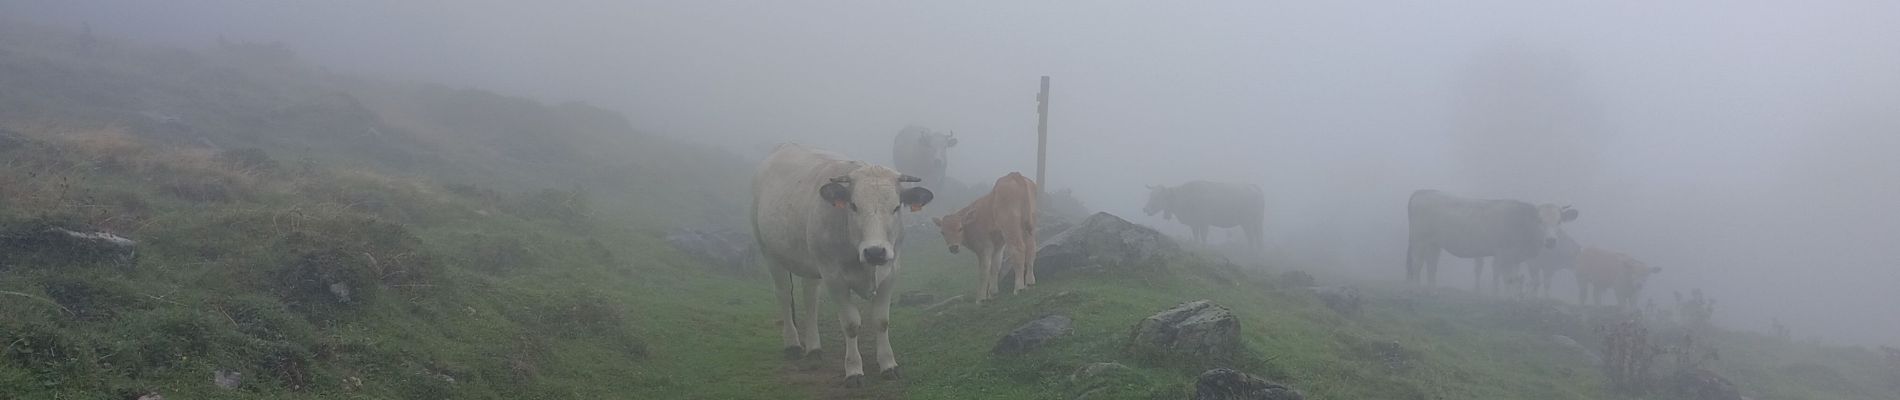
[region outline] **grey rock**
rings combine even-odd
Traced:
[[[213,383],[217,386],[224,389],[237,389],[242,383],[242,373],[221,369],[214,371]]]
[[[351,300],[351,290],[347,283],[341,282],[335,282],[328,285],[328,288],[331,293],[336,296],[340,303],[349,303]]]
[[[680,228],[671,230],[665,236],[666,242],[676,249],[696,259],[720,268],[724,272],[735,275],[746,275],[756,272],[760,268],[754,268],[753,260],[757,257],[753,239],[749,233],[739,229],[703,228]]]
[[[1227,309],[1204,299],[1182,304],[1144,319],[1134,326],[1130,334],[1130,345],[1139,351],[1152,351],[1164,354],[1202,359],[1227,359],[1241,351],[1239,320]]]
[[[1321,302],[1331,309],[1341,314],[1353,315],[1358,313],[1364,301],[1360,292],[1356,287],[1348,286],[1338,287],[1314,287],[1310,289]]]
[[[1304,400],[1303,394],[1297,390],[1277,383],[1270,382],[1252,375],[1226,368],[1219,368],[1206,371],[1197,378],[1191,400]]]
[[[1107,269],[1148,268],[1157,266],[1167,259],[1181,255],[1182,248],[1170,238],[1151,228],[1135,224],[1108,213],[1098,212],[1072,227],[1050,238],[1039,245],[1035,268],[1039,278],[1045,274],[1055,275],[1078,271],[1101,271]]]
[[[900,294],[897,303],[898,306],[909,307],[930,304],[936,301],[935,295],[917,291],[911,291]]]
[[[1040,347],[1051,339],[1072,333],[1072,321],[1069,317],[1061,315],[1047,315],[1022,325],[1000,339],[992,349],[992,354],[1005,355],[1015,355],[1027,353]]]

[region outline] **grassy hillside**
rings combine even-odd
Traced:
[[[1605,376],[1581,353],[1553,344],[1550,335],[1565,334],[1600,352],[1602,311],[1368,284],[1365,309],[1345,315],[1267,273],[1196,255],[1109,276],[1051,277],[1029,292],[988,304],[897,308],[892,337],[907,379],[850,391],[837,388],[841,337],[828,305],[823,318],[828,359],[785,362],[780,357],[771,284],[762,277],[726,274],[668,247],[661,232],[676,226],[736,226],[743,216],[750,163],[725,153],[641,132],[615,113],[581,104],[549,105],[487,92],[344,76],[302,63],[281,46],[227,43],[203,52],[151,48],[15,23],[0,23],[0,342],[0,394],[5,398],[133,398],[155,391],[171,398],[683,398],[1068,398],[1100,386],[1089,398],[1184,398],[1194,375],[1211,366],[1233,366],[1299,388],[1313,398],[1422,399],[1584,399],[1631,397],[1608,389]],[[1866,348],[1830,348],[1719,330],[1704,335],[1721,356],[1707,363],[1758,399],[1896,398],[1891,367]],[[1123,350],[1131,325],[1178,302],[1212,299],[1240,316],[1247,354],[1220,363],[1141,356]],[[918,235],[907,242],[899,289],[949,297],[973,290],[972,259],[946,253],[934,235]],[[1072,316],[1076,331],[1024,356],[991,356],[988,349],[1011,328],[1049,312]],[[136,256],[48,234],[52,228],[109,232],[138,241]],[[1070,382],[1069,374],[1082,364],[1111,361],[1134,369],[1093,382]],[[217,370],[243,374],[235,390],[213,384]],[[1654,335],[1660,343],[1672,324],[1658,319]]]

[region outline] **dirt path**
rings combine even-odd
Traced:
[[[820,336],[823,347],[822,354],[795,361],[782,361],[779,369],[780,381],[793,390],[809,393],[811,398],[824,400],[843,399],[874,399],[878,400],[895,399],[904,399],[906,381],[881,379],[877,370],[875,337],[867,336],[859,340],[860,351],[866,371],[865,386],[858,388],[846,388],[843,384],[843,340],[835,319],[820,323]]]

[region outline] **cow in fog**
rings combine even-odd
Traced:
[[[1564,270],[1575,270],[1577,258],[1583,248],[1561,228],[1556,231],[1556,242],[1555,246],[1543,250],[1526,264],[1530,273],[1529,289],[1533,295],[1540,298],[1549,297],[1549,293],[1551,282],[1557,272]]]
[[[1010,252],[1010,259],[1015,261],[1013,295],[1035,283],[1034,262],[1036,255],[1036,198],[1038,191],[1035,183],[1016,171],[997,179],[992,190],[961,210],[948,216],[933,219],[952,253],[958,253],[961,247],[968,247],[978,258],[979,287],[976,298],[979,302],[991,299],[998,291],[998,275],[1006,251]]]
[[[907,126],[896,135],[893,148],[893,166],[902,173],[916,176],[933,185],[942,185],[945,181],[947,166],[947,150],[957,145],[958,141],[950,131],[933,131],[919,126]]]
[[[1408,247],[1406,264],[1408,282],[1419,282],[1422,274],[1428,285],[1436,285],[1437,266],[1441,250],[1457,257],[1474,259],[1474,291],[1480,290],[1486,256],[1492,258],[1494,269],[1492,291],[1497,294],[1500,280],[1510,278],[1514,283],[1523,284],[1518,266],[1538,256],[1542,250],[1556,247],[1558,229],[1562,223],[1574,220],[1579,212],[1567,206],[1535,205],[1515,200],[1468,199],[1450,195],[1434,190],[1420,190],[1413,193],[1408,202]]]
[[[934,197],[932,192],[922,187],[903,187],[920,180],[888,168],[848,159],[840,155],[795,144],[779,145],[758,168],[753,183],[752,219],[755,235],[775,284],[786,356],[794,359],[819,354],[820,344],[816,327],[819,289],[828,293],[838,308],[844,338],[845,384],[850,387],[862,386],[864,372],[857,339],[867,326],[877,342],[877,360],[883,378],[896,379],[899,374],[889,338],[889,309],[899,264],[903,213],[920,211]],[[852,295],[869,300],[870,324],[862,324],[858,305],[852,299]],[[794,302],[794,277],[802,281],[803,296]]]
[[[1614,290],[1617,300],[1617,305],[1622,308],[1630,308],[1635,306],[1635,301],[1648,277],[1661,271],[1660,267],[1652,267],[1625,254],[1593,247],[1583,249],[1578,255],[1576,262],[1576,276],[1578,284],[1578,304],[1583,305],[1600,305],[1601,296],[1605,290]]]
[[[1249,246],[1257,249],[1264,247],[1263,230],[1265,211],[1263,190],[1257,185],[1251,184],[1193,181],[1174,187],[1153,185],[1147,187],[1150,191],[1148,200],[1143,210],[1149,217],[1160,213],[1164,219],[1177,220],[1191,229],[1195,241],[1206,245],[1209,227],[1230,228],[1239,227],[1245,231]]]

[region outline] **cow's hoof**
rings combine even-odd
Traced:
[[[902,378],[902,374],[900,369],[897,365],[884,370],[880,374],[880,378],[884,380],[897,380]]]
[[[788,346],[783,349],[783,355],[786,360],[796,361],[800,359],[805,352],[800,346]]]
[[[813,348],[803,354],[806,359],[816,359],[822,357],[823,353],[821,348]]]
[[[863,374],[858,375],[850,375],[845,378],[844,385],[847,388],[861,388],[864,384]]]

